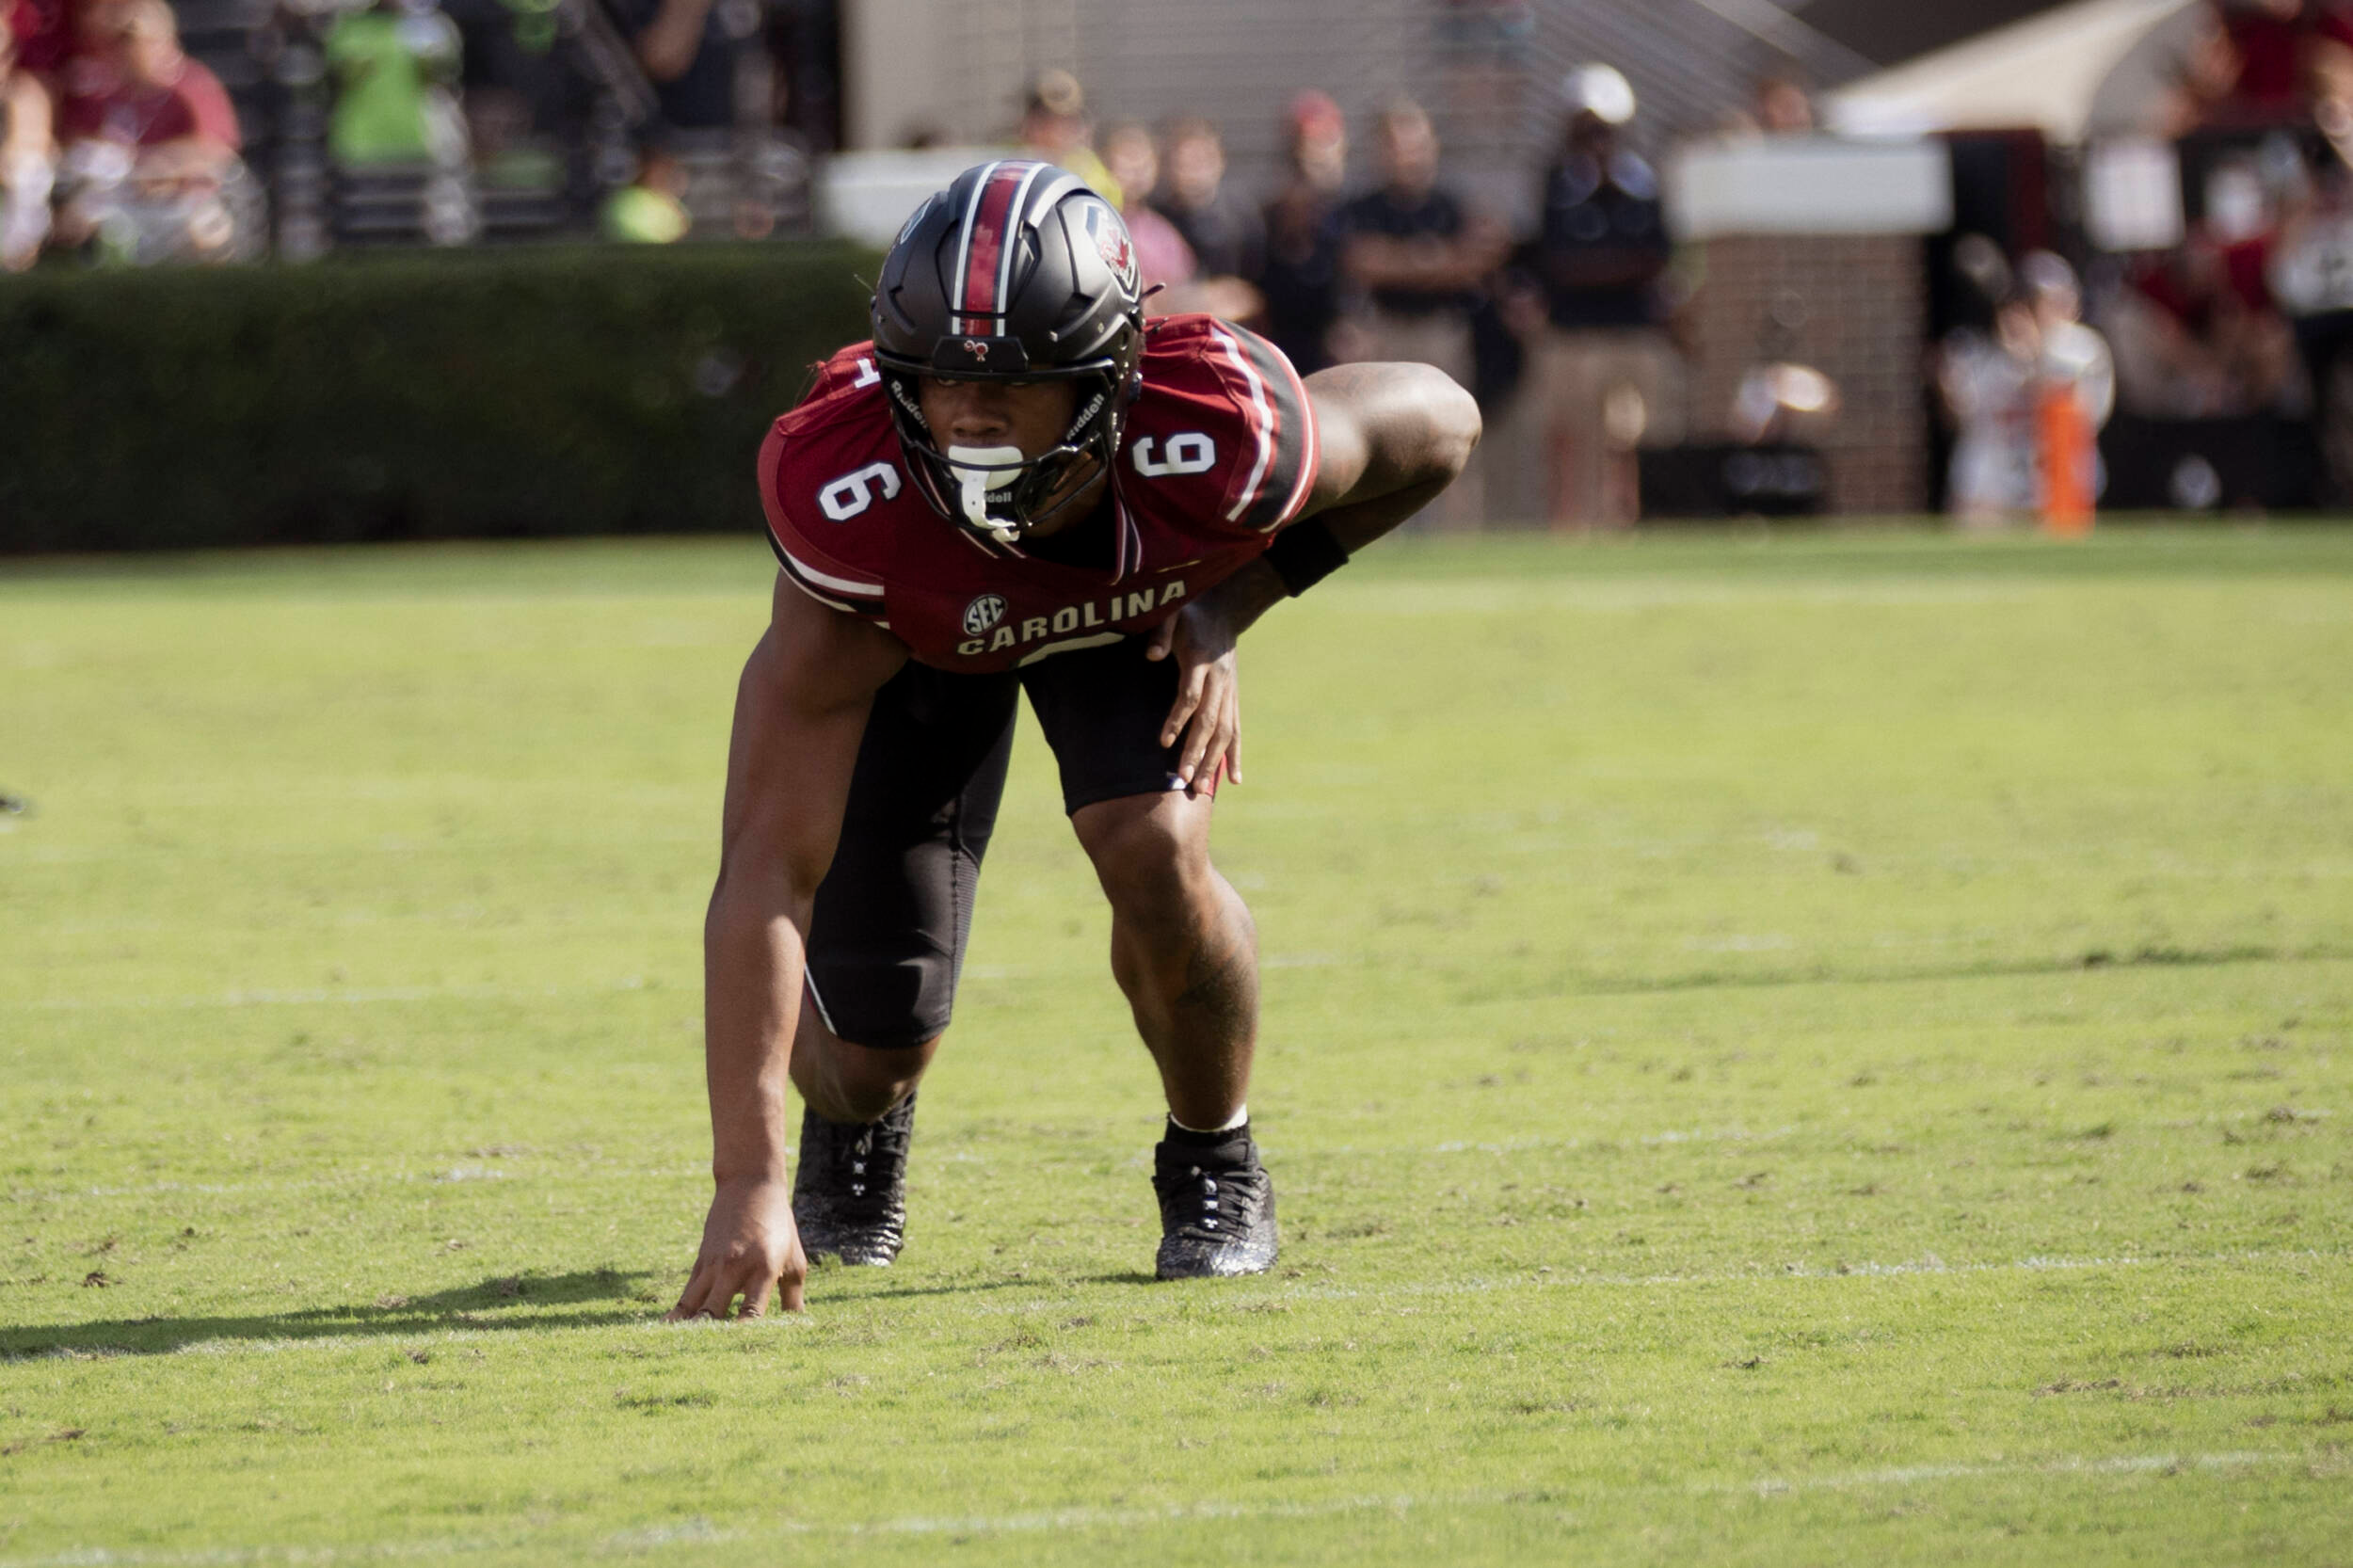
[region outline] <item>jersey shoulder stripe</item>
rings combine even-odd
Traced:
[[[1236,386],[1237,397],[1257,447],[1249,462],[1240,465],[1237,484],[1228,493],[1225,519],[1257,533],[1272,534],[1291,520],[1306,502],[1321,460],[1315,420],[1304,382],[1282,351],[1254,332],[1218,321],[1209,328],[1212,357]]]

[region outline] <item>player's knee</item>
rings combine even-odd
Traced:
[[[867,1122],[880,1119],[914,1089],[927,1063],[930,1046],[913,1050],[881,1050],[856,1047],[847,1047],[815,1080],[815,1093],[804,1093],[819,1114],[835,1121]]]
[[[876,1120],[890,1111],[920,1080],[939,1043],[936,1036],[912,1047],[873,1047],[841,1041],[810,1010],[805,1011],[799,1038],[795,1042],[792,1076],[803,1096],[820,1115],[834,1121],[863,1122]]]
[[[1185,926],[1197,922],[1201,902],[1214,891],[1204,834],[1182,809],[1161,808],[1157,802],[1151,807],[1106,812],[1080,826],[1080,838],[1116,917],[1142,929]]]

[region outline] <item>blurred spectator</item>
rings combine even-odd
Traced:
[[[1351,357],[1368,360],[1425,362],[1440,368],[1466,389],[1478,383],[1471,319],[1479,287],[1504,259],[1509,240],[1498,225],[1471,215],[1461,200],[1438,183],[1440,146],[1431,120],[1419,105],[1401,100],[1376,120],[1376,153],[1381,184],[1341,207],[1337,220],[1343,233],[1342,272],[1369,300],[1357,325],[1362,335]],[[1481,472],[1475,465],[1442,496],[1435,508],[1442,525],[1464,526],[1479,520],[1483,509]]]
[[[1344,118],[1333,99],[1311,88],[1295,96],[1286,116],[1288,179],[1263,211],[1266,247],[1264,264],[1256,279],[1262,297],[1264,331],[1304,376],[1334,363],[1330,336],[1339,313],[1340,264],[1343,238],[1337,216],[1346,172],[1347,141]]]
[[[2205,218],[2188,243],[2174,252],[2145,259],[2132,270],[2103,315],[2114,354],[2119,399],[2127,411],[2145,417],[2185,419],[2242,416],[2261,412],[2300,416],[2310,405],[2292,330],[2271,296],[2266,273],[2275,240],[2276,216],[2257,160],[2236,155],[2218,162],[2208,176]]]
[[[672,244],[683,238],[692,224],[683,201],[688,183],[685,169],[675,155],[655,147],[643,152],[635,181],[610,193],[600,213],[600,230],[607,239],[629,244]]]
[[[56,79],[75,44],[74,18],[71,0],[0,0],[0,29],[8,32],[14,43],[16,67],[44,80],[46,85],[55,88]]]
[[[1138,274],[1145,290],[1173,290],[1190,283],[1195,275],[1195,256],[1173,224],[1145,202],[1144,196],[1158,184],[1158,152],[1149,129],[1137,122],[1122,122],[1104,133],[1099,152],[1110,178],[1110,198],[1121,210],[1135,248]],[[1192,307],[1165,297],[1154,302],[1153,313],[1170,313]]]
[[[2190,248],[2147,262],[2133,272],[2106,317],[2117,360],[2120,397],[2128,410],[2144,417],[2165,419],[2232,418],[2267,410],[2293,411],[2293,339],[2278,317],[2248,308],[2214,252]]]
[[[0,271],[21,271],[32,265],[50,229],[49,201],[56,175],[52,104],[47,91],[30,70],[19,68],[17,36],[11,27],[0,24]]]
[[[1343,273],[1369,297],[1361,358],[1434,363],[1467,387],[1472,380],[1468,320],[1472,292],[1501,259],[1504,238],[1493,224],[1474,221],[1457,196],[1438,184],[1439,142],[1428,116],[1418,105],[1402,101],[1385,110],[1376,121],[1376,155],[1381,184],[1340,207]]]
[[[2081,292],[2073,268],[2053,252],[2034,251],[2020,260],[2019,282],[2035,318],[2038,339],[2036,391],[2038,458],[2036,506],[2045,528],[2071,536],[2087,531],[2105,482],[2097,435],[2115,407],[2113,362],[2104,338],[2080,321]]]
[[[79,96],[98,96],[116,89],[121,85],[117,45],[128,8],[136,0],[65,0],[70,37],[56,72],[56,90],[60,100]]]
[[[1938,354],[1936,385],[1956,431],[1947,488],[1947,509],[1963,523],[1983,526],[2025,520],[2043,507],[2049,488],[2049,464],[2061,460],[2097,467],[2090,438],[2106,421],[2114,406],[2115,379],[2108,347],[2100,334],[2080,323],[2080,285],[2067,262],[2047,250],[2022,257],[2013,277],[1992,242],[1972,235],[1990,259],[1970,273],[1982,286],[2000,291],[1991,334],[1965,328],[1949,336]],[[2044,450],[2041,405],[2053,394],[2073,400],[2078,412],[2083,451]],[[2083,493],[2097,491],[2096,475],[2083,473]]]
[[[416,162],[455,168],[465,161],[468,140],[451,86],[458,75],[462,43],[456,27],[433,0],[380,0],[372,8],[344,13],[328,27],[325,58],[340,83],[329,123],[328,147],[335,161],[348,167]]]
[[[2105,424],[2115,406],[2115,374],[2112,355],[2103,335],[2082,323],[2082,290],[2073,267],[2051,251],[2033,251],[2020,259],[2017,275],[2020,291],[2033,313],[2038,341],[2038,372],[2043,385],[2070,388],[2093,429]]]
[[[1182,119],[1168,130],[1166,168],[1153,203],[1190,246],[1196,264],[1195,291],[1201,300],[1200,308],[1228,319],[1248,320],[1259,314],[1260,299],[1253,280],[1263,271],[1265,246],[1264,220],[1257,209],[1225,185],[1225,152],[1217,127],[1206,119]]]
[[[1817,123],[1812,99],[1803,83],[1793,75],[1769,74],[1758,81],[1754,93],[1754,111],[1760,132],[1769,136],[1797,136],[1814,133]]]
[[[2219,14],[2209,0],[2197,0],[2162,20],[2134,43],[2103,78],[2088,109],[2087,135],[2092,137],[2151,137],[2171,141],[2196,127],[2232,91],[2240,65]]]
[[[2218,0],[2220,21],[2233,57],[2234,76],[2227,94],[2210,117],[2223,126],[2266,126],[2318,119],[2340,138],[2346,129],[2345,104],[2353,98],[2353,12],[2343,0]]]
[[[2292,322],[2313,396],[2316,435],[2333,501],[2341,505],[2353,498],[2353,171],[2333,155],[2321,159],[2311,196],[2282,226],[2266,271],[2271,294]]]
[[[2321,167],[2311,195],[2281,226],[2266,266],[2266,282],[2274,298],[2290,313],[2301,317],[2353,310],[2353,173],[2341,162],[2329,157]]]
[[[840,0],[767,0],[763,38],[768,58],[774,63],[772,119],[797,136],[801,144],[818,155],[832,152],[840,143],[841,128],[840,63],[841,45]]]
[[[240,133],[233,107],[216,76],[180,49],[176,20],[166,0],[133,0],[111,12],[120,26],[105,56],[107,90],[68,97],[57,118],[66,199],[56,220],[58,238],[72,246],[95,239],[104,256],[138,263],[173,259],[216,259],[228,255],[236,232],[221,192],[239,169]]]
[[[583,136],[593,92],[587,76],[566,62],[557,48],[561,33],[557,0],[445,0],[443,9],[461,36],[460,90],[467,137],[479,179],[487,186],[555,190],[566,183],[564,139]]]
[[[1722,134],[1733,136],[1811,135],[1817,128],[1817,119],[1811,96],[1803,82],[1791,72],[1769,72],[1755,78],[1748,104],[1726,115],[1721,124]]]
[[[729,29],[739,8],[715,0],[602,0],[629,38],[638,61],[656,89],[662,120],[671,128],[688,130],[725,128],[735,122],[735,62]],[[757,26],[758,8],[751,10],[751,25]]]
[[[2342,146],[2353,126],[2353,6],[2343,0],[2322,6],[2310,45],[2309,67],[2315,102],[2315,118],[2325,131]]]
[[[1609,66],[1590,65],[1571,72],[1565,84],[1562,152],[1544,176],[1542,219],[1534,254],[1546,307],[1539,373],[1550,479],[1550,518],[1557,525],[1626,526],[1640,514],[1638,447],[1679,442],[1684,427],[1681,363],[1666,329],[1668,312],[1660,286],[1671,258],[1656,178],[1648,165],[1620,144],[1620,131],[1637,112],[1634,94],[1623,75]]]
[[[1947,510],[1958,520],[1976,526],[1996,525],[2029,514],[2036,502],[2036,380],[2040,345],[2033,306],[2010,287],[2006,265],[1991,333],[1965,327],[1947,336],[1936,358],[1936,386],[1955,433],[1946,490]]]
[[[2238,123],[2270,123],[2298,117],[2308,100],[2308,39],[2314,17],[2308,16],[2305,0],[2220,0],[2220,20],[2237,67],[2229,91],[2216,110],[2222,119]]]
[[[1116,206],[1127,208],[1127,195],[1091,145],[1083,92],[1078,80],[1064,70],[1047,70],[1038,74],[1028,91],[1018,135],[1021,152],[1068,169]],[[1139,201],[1147,192],[1137,192]]]

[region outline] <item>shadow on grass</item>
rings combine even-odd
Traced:
[[[639,1321],[661,1316],[670,1299],[649,1288],[650,1272],[609,1268],[553,1275],[525,1274],[487,1279],[477,1284],[419,1297],[385,1296],[371,1304],[240,1317],[153,1317],[31,1328],[0,1328],[0,1356],[158,1354],[213,1341],[306,1339],[355,1336],[412,1336],[453,1328],[514,1330],[599,1326]]]

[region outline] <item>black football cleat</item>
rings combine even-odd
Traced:
[[[916,1095],[911,1093],[877,1123],[834,1123],[805,1108],[792,1207],[803,1248],[812,1262],[828,1254],[849,1266],[888,1266],[904,1245],[905,1223],[905,1172],[912,1133]]]
[[[1157,1255],[1156,1276],[1162,1280],[1241,1275],[1267,1272],[1277,1256],[1277,1228],[1272,1182],[1245,1128],[1228,1142],[1206,1147],[1162,1141],[1156,1148],[1153,1181],[1161,1212],[1164,1233]]]

